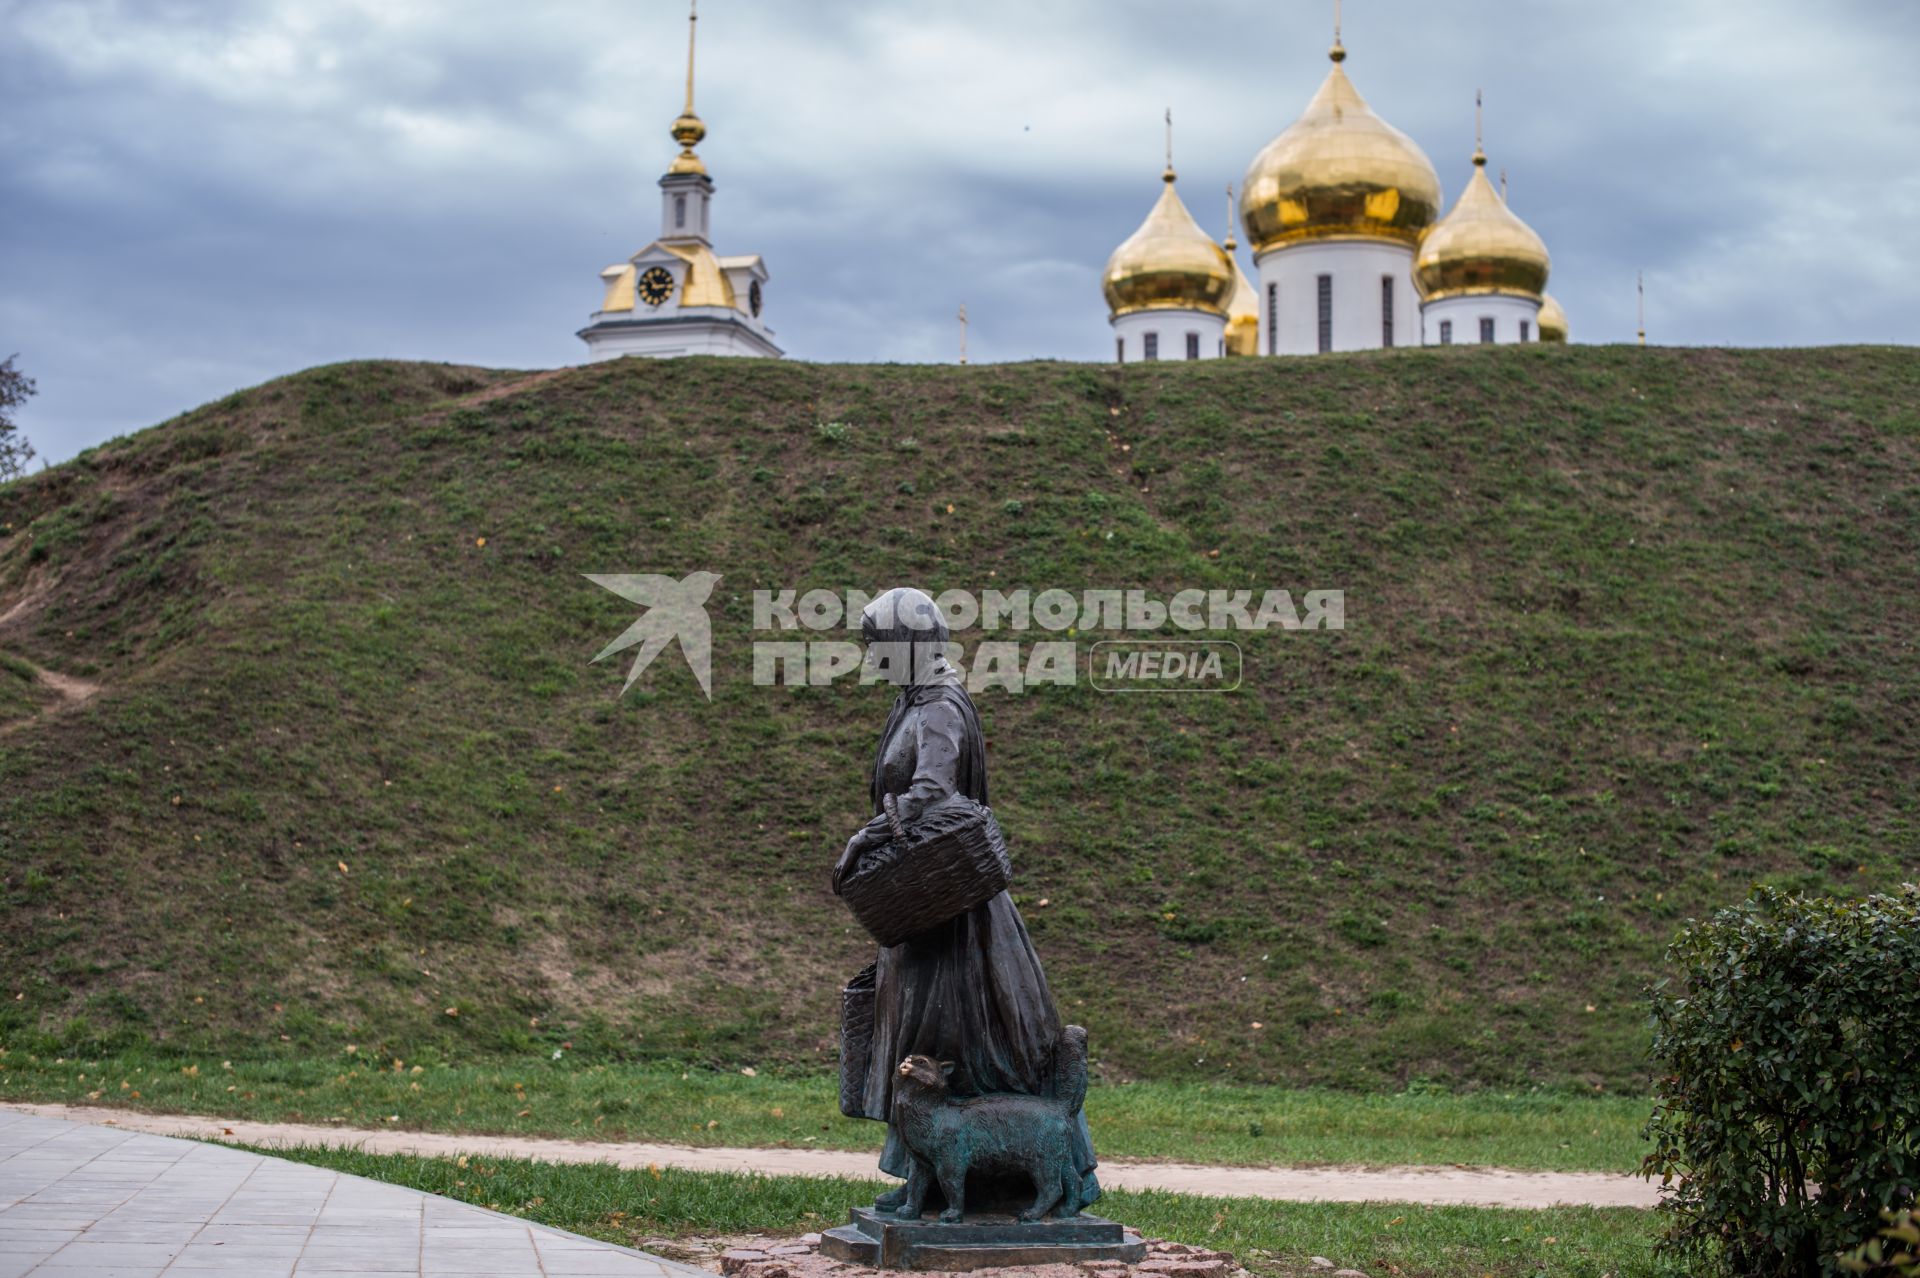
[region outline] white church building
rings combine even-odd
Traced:
[[[1330,71],[1302,114],[1255,156],[1242,181],[1237,212],[1252,252],[1254,279],[1240,272],[1232,230],[1218,245],[1197,226],[1175,194],[1170,160],[1161,197],[1140,228],[1110,256],[1102,280],[1120,362],[1241,355],[1292,355],[1422,345],[1566,341],[1566,316],[1545,291],[1551,261],[1542,239],[1513,212],[1485,176],[1486,156],[1476,140],[1472,176],[1455,206],[1443,216],[1439,175],[1418,145],[1371,110],[1343,69],[1347,53],[1335,32]]]
[[[602,270],[603,301],[578,336],[587,343],[590,361],[627,355],[665,357],[699,354],[780,357],[783,353],[763,317],[768,271],[759,255],[716,255],[710,239],[713,181],[693,148],[707,135],[705,125],[693,110],[695,13],[690,13],[685,107],[671,125],[671,135],[682,149],[658,183],[662,193],[660,234],[632,257]]]

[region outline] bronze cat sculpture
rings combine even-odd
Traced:
[[[1018,1214],[1021,1221],[1035,1222],[1050,1212],[1061,1219],[1077,1216],[1082,1208],[1083,1178],[1077,1167],[1072,1144],[1087,1087],[1086,1031],[1078,1026],[1066,1026],[1055,1050],[1053,1096],[1001,1093],[955,1098],[949,1095],[948,1076],[954,1066],[915,1054],[898,1064],[891,1120],[913,1160],[898,1217],[918,1220],[930,1189],[936,1185],[947,1203],[939,1218],[946,1223],[959,1223],[964,1217],[966,1180],[969,1172],[1025,1173],[1035,1186],[1033,1203]]]

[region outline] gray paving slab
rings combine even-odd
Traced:
[[[82,1124],[0,1108],[0,1278],[302,1278],[306,1275],[410,1275],[416,1278],[582,1278],[710,1278],[703,1270],[421,1192],[222,1146]]]

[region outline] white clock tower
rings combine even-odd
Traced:
[[[693,148],[707,133],[693,106],[695,12],[691,11],[685,108],[670,129],[682,149],[658,183],[663,194],[660,236],[629,259],[603,269],[604,300],[578,335],[587,343],[591,361],[630,355],[661,357],[702,354],[779,357],[783,354],[762,318],[768,272],[759,255],[717,256],[709,239],[713,182]]]

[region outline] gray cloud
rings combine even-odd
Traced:
[[[55,458],[268,376],[327,360],[384,355],[537,367],[581,359],[574,333],[598,299],[597,271],[650,239],[680,91],[685,27],[679,0],[590,0],[551,6],[460,6],[385,0],[176,0],[148,6],[99,0],[0,0],[10,39],[0,51],[1,354],[15,350],[43,389],[21,418],[43,453]],[[718,182],[715,234],[721,252],[763,252],[773,273],[769,317],[795,357],[834,360],[951,360],[957,351],[956,307],[968,304],[974,359],[1105,358],[1109,348],[1098,269],[1156,196],[1163,106],[1174,107],[1183,196],[1209,229],[1224,230],[1224,185],[1298,112],[1324,73],[1328,15],[1321,4],[975,1],[961,6],[710,0],[701,23],[699,108],[712,130],[701,150]],[[1920,9],[1844,0],[1817,7],[1773,0],[1595,5],[1564,0],[1356,0],[1346,7],[1351,74],[1376,108],[1428,149],[1451,199],[1466,178],[1475,87],[1486,89],[1492,162],[1511,171],[1514,207],[1546,237],[1577,341],[1631,340],[1634,271],[1646,269],[1651,336],[1666,343],[1920,341],[1919,278],[1903,221],[1920,196],[1913,160],[1920,91],[1907,69],[1920,45]]]

